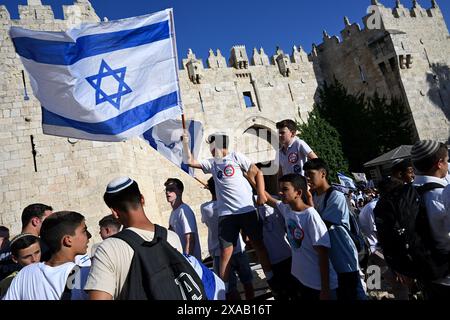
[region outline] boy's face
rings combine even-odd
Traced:
[[[301,191],[297,191],[295,190],[293,185],[289,182],[280,182],[280,191],[279,193],[281,201],[285,204],[289,204],[295,202],[298,197],[301,197]]]
[[[165,193],[167,202],[172,202],[174,201],[182,195],[180,194],[182,194],[174,184],[173,184],[166,186],[165,191]]]
[[[444,159],[440,159],[438,165],[439,170],[441,177],[441,178],[445,178],[447,176],[448,172],[448,165],[449,157],[447,154],[446,157]]]
[[[285,146],[289,145],[290,142],[293,137],[295,136],[295,132],[290,131],[287,127],[284,127],[278,130],[279,136],[279,141],[281,145],[285,145]]]
[[[311,191],[313,191],[317,190],[317,188],[321,187],[326,179],[326,175],[325,170],[320,169],[318,170],[306,170],[305,173],[309,187],[310,187]]]
[[[18,256],[13,256],[13,260],[21,266],[24,267],[33,263],[39,262],[41,258],[41,250],[39,241],[36,241],[36,242],[29,246],[29,247],[22,249],[18,251]]]
[[[406,171],[407,172],[402,173],[402,180],[406,183],[412,183],[414,181],[415,177],[414,168],[412,167],[408,167]]]
[[[91,234],[88,232],[87,227],[84,219],[81,224],[76,228],[74,237],[73,235],[72,237],[73,245],[72,245],[74,250],[77,255],[84,254],[86,254],[88,247],[89,239],[91,238]]]

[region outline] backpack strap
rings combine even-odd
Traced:
[[[446,188],[443,185],[435,182],[430,182],[418,187],[417,188],[418,193],[422,196],[423,195],[427,192],[432,190],[442,188]]]
[[[322,211],[323,210],[326,208],[328,200],[332,193],[335,189],[334,187],[329,187],[331,188],[327,189],[324,199]]]
[[[153,240],[156,240],[154,239],[159,238],[163,240],[167,241],[167,237],[168,233],[167,229],[157,224],[155,224],[155,236]]]

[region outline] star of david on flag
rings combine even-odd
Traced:
[[[120,109],[120,101],[122,96],[132,92],[131,88],[125,83],[125,79],[126,67],[121,68],[114,70],[103,60],[102,60],[98,74],[85,78],[92,86],[96,91],[95,100],[96,98],[96,105],[107,101],[111,104],[118,109]],[[117,92],[110,95],[103,91],[101,87],[102,79],[106,78],[108,77],[112,77],[116,80],[118,84],[118,88]]]
[[[42,127],[45,134],[99,141],[122,141],[135,136],[140,136],[154,126],[169,119],[179,119],[181,114],[181,106],[172,9],[168,9],[153,14],[97,24],[83,24],[63,32],[49,32],[29,30],[11,26],[10,35],[19,56],[30,77],[34,95],[40,101],[42,108]]]

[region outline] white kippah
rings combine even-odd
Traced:
[[[115,193],[120,191],[128,187],[134,182],[131,178],[127,177],[120,177],[113,179],[107,186],[106,193]]]

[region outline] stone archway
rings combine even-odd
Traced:
[[[266,190],[272,194],[276,191],[278,171],[278,168],[274,166],[274,161],[276,157],[278,142],[278,134],[276,128],[276,123],[266,118],[253,116],[246,119],[235,129],[235,150],[244,154],[253,162],[262,168],[265,178]]]

